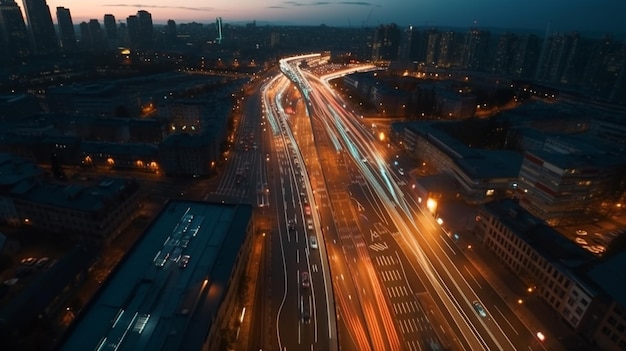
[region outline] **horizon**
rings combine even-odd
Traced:
[[[582,33],[611,34],[620,37],[626,37],[626,27],[622,22],[622,14],[626,12],[626,2],[617,2],[610,0],[602,0],[587,4],[573,4],[564,0],[552,0],[548,2],[537,0],[511,0],[504,6],[496,0],[484,0],[479,3],[471,4],[456,0],[404,0],[384,1],[380,0],[364,1],[300,1],[258,0],[252,5],[244,0],[214,0],[211,7],[204,6],[203,0],[190,0],[183,6],[173,6],[165,0],[153,0],[143,4],[126,4],[110,1],[103,1],[87,3],[77,0],[46,0],[53,22],[57,24],[56,7],[64,7],[70,10],[74,25],[94,19],[102,23],[105,14],[113,14],[118,22],[125,22],[128,16],[136,14],[138,10],[145,10],[151,13],[155,25],[164,25],[171,19],[178,23],[213,23],[217,17],[221,17],[225,24],[242,24],[254,22],[261,25],[300,26],[326,26],[344,28],[369,28],[384,24],[395,23],[399,26],[434,27],[512,29],[545,33],[548,28],[553,33],[578,32]],[[16,0],[25,18],[23,0]]]

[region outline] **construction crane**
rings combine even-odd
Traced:
[[[371,8],[365,20],[363,21],[362,26],[364,28],[366,27],[368,23],[372,13],[373,12],[373,8]]]

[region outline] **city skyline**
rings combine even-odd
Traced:
[[[552,0],[548,2],[515,0],[507,2],[505,6],[494,0],[468,3],[452,0],[437,1],[433,0],[416,1],[408,0],[380,1],[293,1],[267,0],[255,1],[253,5],[244,0],[215,0],[208,6],[200,0],[187,1],[184,6],[176,6],[164,0],[157,0],[136,4],[124,4],[117,1],[84,2],[75,0],[47,0],[51,13],[59,6],[70,9],[75,24],[95,18],[101,20],[105,14],[113,14],[117,19],[122,21],[139,10],[145,10],[151,13],[156,24],[165,24],[169,18],[181,23],[194,21],[204,23],[213,22],[216,17],[222,17],[226,23],[249,22],[253,21],[281,25],[325,25],[347,27],[375,26],[394,22],[400,25],[431,26],[444,26],[529,29],[543,31],[547,28],[556,32],[575,31],[626,35],[626,26],[622,25],[621,17],[626,11],[626,3],[609,0],[591,3],[575,4],[562,0]],[[23,0],[16,1],[24,11]]]

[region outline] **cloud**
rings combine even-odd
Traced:
[[[284,1],[279,5],[268,6],[267,8],[284,9],[288,7],[298,7],[315,6],[338,5],[344,5],[365,6],[375,6],[372,3],[364,1],[341,1],[337,2],[327,1],[317,1],[305,3],[306,2],[290,1]]]
[[[173,6],[166,6],[154,5],[134,4],[109,4],[103,6],[108,7],[124,7],[143,8],[147,8],[170,9],[178,9],[182,10],[201,11],[214,11],[216,8],[206,7],[195,7]]]

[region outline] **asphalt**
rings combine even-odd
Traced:
[[[588,350],[597,350],[594,346],[577,334],[560,318],[559,314],[547,305],[540,297],[528,292],[525,284],[501,262],[492,252],[482,245],[479,238],[474,234],[474,222],[479,209],[475,206],[470,206],[458,201],[443,201],[438,208],[440,216],[443,220],[447,229],[460,235],[457,245],[489,282],[494,289],[510,307],[529,330],[534,333],[541,331],[546,337],[542,344],[545,350],[563,351]],[[522,304],[518,303],[521,298]]]

